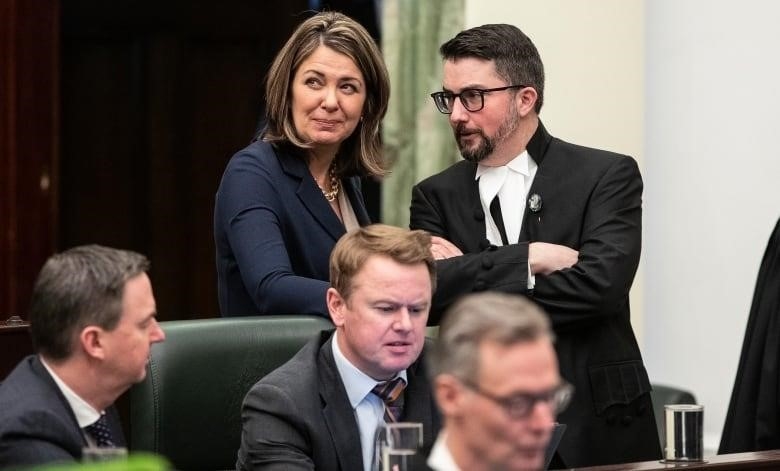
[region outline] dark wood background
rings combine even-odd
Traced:
[[[263,81],[270,62],[296,26],[311,14],[308,0],[273,2],[253,0],[66,0],[0,0],[0,323],[14,314],[26,319],[32,283],[46,258],[56,252],[79,244],[96,243],[139,251],[152,260],[151,276],[161,320],[218,317],[212,220],[214,195],[225,166],[232,154],[249,143],[255,134],[264,108]],[[359,20],[379,39],[373,0],[324,1],[322,7],[341,11]],[[367,181],[367,202],[374,219],[378,221],[379,187]],[[10,353],[11,344],[0,339],[0,357]]]
[[[212,220],[214,194],[228,158],[254,137],[263,108],[263,80],[270,61],[298,23],[310,15],[308,0],[277,2],[241,0],[205,1],[201,0],[133,1],[76,0],[1,0],[0,66],[3,74],[0,125],[3,158],[0,178],[3,237],[0,265],[3,280],[0,295],[0,321],[15,313],[25,318],[31,284],[45,258],[56,251],[79,244],[96,243],[136,250],[151,258],[153,283],[161,320],[217,316]],[[372,1],[329,2],[328,7],[353,15],[377,33]]]

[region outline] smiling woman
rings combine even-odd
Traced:
[[[360,177],[385,175],[386,170],[381,157],[379,128],[390,96],[388,75],[379,49],[365,29],[351,18],[336,12],[318,13],[300,25],[276,57],[269,71],[266,86],[266,127],[252,144],[235,154],[228,164],[216,195],[214,225],[220,311],[223,316],[281,314],[316,314],[327,316],[325,294],[328,287],[328,260],[334,244],[345,232],[370,223],[361,192]]]

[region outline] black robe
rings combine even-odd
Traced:
[[[780,448],[780,408],[778,391],[780,391],[780,219],[770,238],[759,272],[747,326],[739,365],[718,453],[722,454],[775,449]]]

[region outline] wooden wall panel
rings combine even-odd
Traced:
[[[55,0],[0,0],[0,231],[0,321],[16,314],[26,318],[32,284],[43,262],[55,249],[57,221],[57,203],[59,83],[59,2]]]
[[[251,140],[263,107],[262,82],[270,61],[297,24],[309,15],[307,0],[270,3],[251,0],[171,0],[165,2],[130,0],[0,0],[0,321],[15,313],[25,317],[32,284],[41,265],[51,253],[79,244],[99,243],[137,250],[149,256],[153,266],[151,274],[162,320],[217,316],[212,222],[213,196],[228,157]],[[349,1],[336,6],[349,14]],[[370,195],[369,207],[378,206]]]
[[[306,1],[298,0],[274,5],[271,11],[265,2],[234,0],[218,2],[172,0],[168,2],[136,1],[69,0],[63,4],[62,27],[63,147],[61,198],[61,248],[91,242],[132,249],[148,255],[152,263],[151,275],[161,320],[218,316],[212,221],[214,194],[228,158],[251,141],[263,106],[262,82],[270,61],[296,25],[305,17]]]

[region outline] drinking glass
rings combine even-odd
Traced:
[[[127,449],[123,447],[84,447],[82,450],[82,462],[99,462],[123,459],[127,459]]]
[[[423,440],[422,423],[398,422],[386,424],[379,429],[377,444],[378,470],[383,471],[411,471]]]
[[[665,412],[665,437],[664,458],[663,462],[667,463],[688,462],[703,462],[703,406],[688,404],[668,404],[664,406]]]

